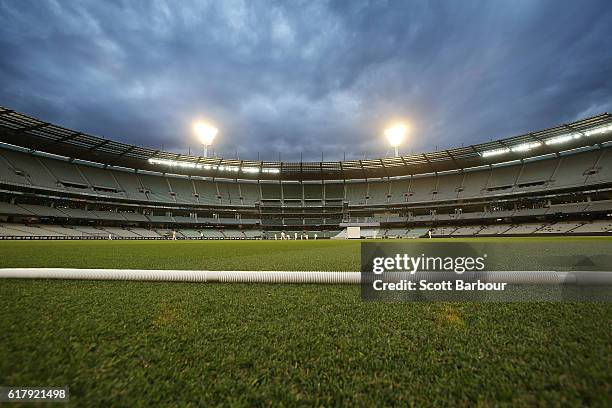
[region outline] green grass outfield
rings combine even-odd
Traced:
[[[612,396],[612,305],[603,303],[390,303],[362,302],[358,286],[209,284],[87,281],[0,280],[0,385],[29,386],[70,386],[72,406],[231,405],[240,406],[294,404],[335,405],[339,403],[374,406],[415,404],[419,406],[576,405],[609,406]],[[359,242],[350,241],[259,242],[255,241],[62,241],[18,242],[0,241],[0,267],[79,267],[246,270],[359,270]],[[520,238],[504,241],[534,243],[534,248],[553,247],[559,242],[591,242],[595,245],[612,242],[604,238]]]

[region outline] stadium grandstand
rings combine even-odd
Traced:
[[[346,227],[359,227],[359,237],[366,238],[445,237],[554,235],[600,235],[612,233],[612,115],[607,113],[544,130],[470,146],[426,153],[377,159],[327,162],[282,162],[233,160],[179,154],[126,144],[68,129],[4,108],[0,108],[0,239],[302,239],[347,238]]]

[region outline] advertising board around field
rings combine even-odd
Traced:
[[[361,244],[361,292],[363,300],[395,301],[612,301],[612,242],[598,241],[560,241],[552,243],[548,241],[513,241],[502,242],[442,242],[430,241],[393,243],[379,242],[365,242]]]

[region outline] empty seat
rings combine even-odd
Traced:
[[[383,204],[388,202],[389,189],[390,187],[389,183],[384,181],[379,182],[372,182],[368,183],[368,204]]]
[[[139,178],[147,196],[148,196],[151,201],[164,202],[173,202],[175,201],[174,197],[170,194],[170,187],[165,177],[157,176],[146,174],[138,174],[138,178]]]
[[[552,158],[533,161],[525,162],[522,171],[518,180],[517,185],[527,185],[531,183],[536,183],[547,182],[552,176],[558,162],[558,159]]]
[[[345,196],[344,191],[344,184],[340,183],[326,183],[324,186],[325,200],[343,200]]]
[[[0,153],[9,164],[19,173],[24,175],[34,186],[54,189],[57,188],[57,181],[41,163],[38,158],[38,157],[14,151],[5,150]]]
[[[198,197],[197,202],[205,204],[219,204],[219,196],[216,185],[214,182],[196,179],[192,179],[195,186]]]
[[[458,197],[461,198],[467,198],[478,197],[482,196],[484,191],[486,187],[489,176],[489,170],[479,170],[477,171],[465,172],[463,181],[463,185],[460,187]]]
[[[434,196],[434,200],[449,200],[456,199],[458,195],[459,189],[463,180],[463,174],[449,174],[439,176],[437,180],[437,185]]]
[[[588,171],[594,168],[598,156],[598,152],[584,152],[581,153],[562,156],[560,164],[557,171],[553,177],[552,184],[556,187],[566,187],[571,186],[584,185],[588,177]]]
[[[253,204],[260,201],[261,198],[259,184],[255,183],[248,183],[240,183],[239,187],[242,199],[244,204]]]
[[[171,192],[174,193],[176,201],[183,203],[196,203],[197,199],[195,196],[194,186],[191,180],[187,178],[169,177],[167,178],[169,185],[170,183]]]
[[[322,200],[323,190],[322,184],[305,184],[303,185],[304,195],[304,199],[307,200]]]
[[[487,190],[492,191],[490,190],[499,189],[505,187],[512,188],[514,185],[522,165],[513,164],[515,165],[501,166],[492,168],[487,186]]]
[[[143,201],[148,199],[144,192],[144,189],[141,184],[135,172],[113,171],[113,175],[118,182],[120,187],[125,193],[127,197]]]
[[[261,185],[262,199],[276,199],[281,200],[281,194],[282,196],[280,183],[262,183]]]
[[[121,190],[114,178],[111,172],[105,169],[95,167],[87,166],[78,166],[79,169],[90,185],[97,187],[101,187],[106,189],[118,191]]]
[[[587,180],[587,184],[595,184],[605,182],[612,182],[612,148],[608,148],[602,152],[602,156],[598,160],[594,167],[592,172],[588,175]]]
[[[0,214],[9,215],[28,215],[30,216],[35,214],[31,212],[31,211],[21,206],[20,206],[13,204],[4,202],[0,202]]]
[[[234,183],[222,182],[217,182],[217,186],[219,194],[221,200],[221,204],[232,205],[237,205],[241,204],[240,198],[241,194],[239,189],[238,184]]]
[[[41,160],[44,164],[59,181],[73,184],[84,185],[84,186],[88,185],[87,181],[83,179],[77,168],[77,166],[64,160],[47,158],[41,158]]]
[[[20,204],[20,206],[35,215],[43,217],[55,217],[64,218],[67,216],[62,212],[57,209],[47,206],[38,205],[24,204]]]
[[[348,182],[346,185],[346,200],[352,205],[366,205],[367,189],[367,183],[356,183],[358,182],[352,183]]]
[[[8,183],[20,185],[30,185],[30,182],[27,177],[26,173],[15,169],[0,153],[0,183]]]

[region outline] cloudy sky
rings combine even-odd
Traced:
[[[198,146],[190,128],[194,118],[207,118],[222,130],[215,145],[218,154],[228,157],[278,159],[320,159],[323,150],[327,159],[375,157],[388,153],[381,132],[388,123],[400,118],[411,124],[411,135],[402,150],[407,153],[452,147],[535,130],[606,111],[612,112],[612,8],[609,1],[534,0],[436,1],[253,1],[231,0],[205,1],[88,1],[0,0],[0,104],[65,126],[122,141],[180,152]]]

